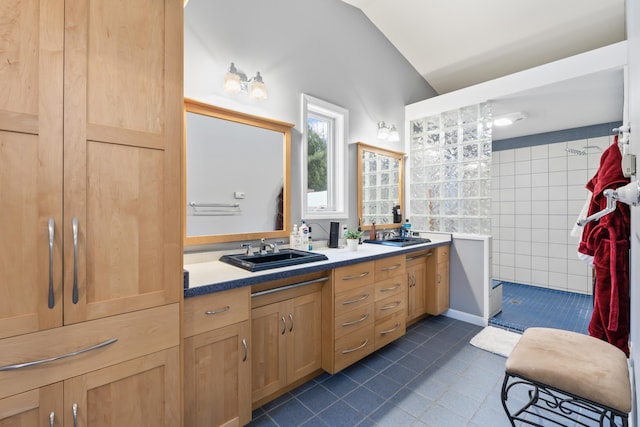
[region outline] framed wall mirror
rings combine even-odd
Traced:
[[[292,124],[242,113],[217,107],[185,98],[185,119],[183,191],[184,244],[191,245],[217,243],[266,238],[288,237],[290,228],[290,145]]]
[[[392,151],[358,142],[358,213],[363,229],[371,229],[371,224],[375,221],[377,229],[396,228],[401,225],[403,208],[403,187],[404,153]],[[395,208],[400,214],[400,219],[393,214]]]

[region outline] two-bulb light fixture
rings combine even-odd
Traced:
[[[243,72],[237,70],[237,69],[232,61],[229,69],[224,78],[224,89],[229,92],[234,93],[243,92],[248,93],[250,97],[257,99],[267,99],[267,90],[261,75],[260,72],[256,72],[255,76],[249,80]]]
[[[399,142],[400,138],[399,132],[394,124],[388,125],[383,121],[378,123],[378,127],[377,138],[381,140],[387,140],[391,142]]]

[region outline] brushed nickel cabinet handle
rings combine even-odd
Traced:
[[[48,224],[49,246],[49,275],[48,298],[48,308],[53,309],[55,304],[53,282],[53,259],[54,237],[54,219],[49,217]]]
[[[431,252],[428,253],[411,257],[407,257],[406,260],[407,261],[412,261],[416,259],[424,258],[432,256],[434,254]]]
[[[368,344],[369,340],[367,339],[365,339],[363,343],[357,347],[352,349],[342,351],[342,354],[347,354],[358,350],[363,348]]]
[[[216,310],[210,311],[205,311],[205,315],[213,315],[223,313],[229,311],[230,307],[231,306],[225,306],[224,308]]]
[[[397,301],[393,304],[391,304],[380,308],[381,311],[386,310],[393,309],[397,307],[401,304],[401,301]]]
[[[347,305],[359,302],[364,300],[368,298],[369,296],[369,294],[364,294],[363,296],[359,298],[354,300],[350,300],[342,302],[343,305]]]
[[[53,411],[49,414],[49,417],[50,427],[54,427],[55,415]]]
[[[18,364],[14,364],[10,365],[0,366],[0,372],[5,371],[10,371],[39,365],[75,356],[94,350],[107,346],[118,341],[118,338],[113,338],[97,344],[93,346],[73,352],[62,355],[40,360]]]
[[[72,405],[73,421],[73,426],[76,427],[77,427],[77,417],[78,407],[77,403],[75,403]]]
[[[398,289],[401,285],[399,283],[395,285],[395,286],[387,288],[383,288],[379,291],[384,292],[392,291]]]
[[[387,267],[383,267],[379,270],[384,271],[394,270],[401,267],[401,264],[397,264],[392,266]]]
[[[385,335],[393,332],[397,330],[401,325],[398,323],[397,323],[394,328],[390,329],[391,330],[381,331],[380,333],[381,335]]]
[[[246,362],[248,355],[248,347],[246,339],[243,338],[242,341],[243,348],[244,352],[243,355],[242,362]]]
[[[281,334],[282,335],[284,335],[286,331],[286,321],[284,316],[282,316],[281,319],[283,324],[283,328]]]
[[[341,279],[344,280],[350,280],[364,277],[368,275],[370,273],[368,272],[364,272],[358,275],[350,276],[345,276]]]
[[[294,319],[292,314],[290,312],[289,314],[289,318],[291,322],[291,325],[289,329],[289,332],[292,332],[294,325]]]
[[[343,324],[341,326],[345,327],[346,326],[350,326],[361,322],[367,319],[369,315],[368,313],[365,313],[360,319],[353,321],[341,323]]]
[[[72,221],[73,237],[74,264],[74,274],[72,296],[72,300],[73,304],[77,304],[78,300],[78,218],[74,217]]]

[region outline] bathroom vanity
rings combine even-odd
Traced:
[[[357,252],[325,248],[314,251],[326,256],[327,260],[251,273],[245,270],[216,260],[205,260],[202,255],[187,256],[190,284],[185,290],[184,327],[185,423],[192,426],[243,425],[251,421],[251,411],[324,372],[336,373],[403,335],[407,325],[428,314],[438,314],[445,310],[448,299],[448,263],[450,235],[440,235],[428,243],[403,248],[372,244],[362,244]]]

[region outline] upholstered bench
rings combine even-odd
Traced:
[[[525,425],[543,426],[554,425],[603,426],[628,426],[628,414],[631,410],[631,389],[626,355],[616,347],[603,341],[583,334],[550,328],[529,328],[524,333],[506,361],[501,397],[503,406],[513,427],[516,420]]]

